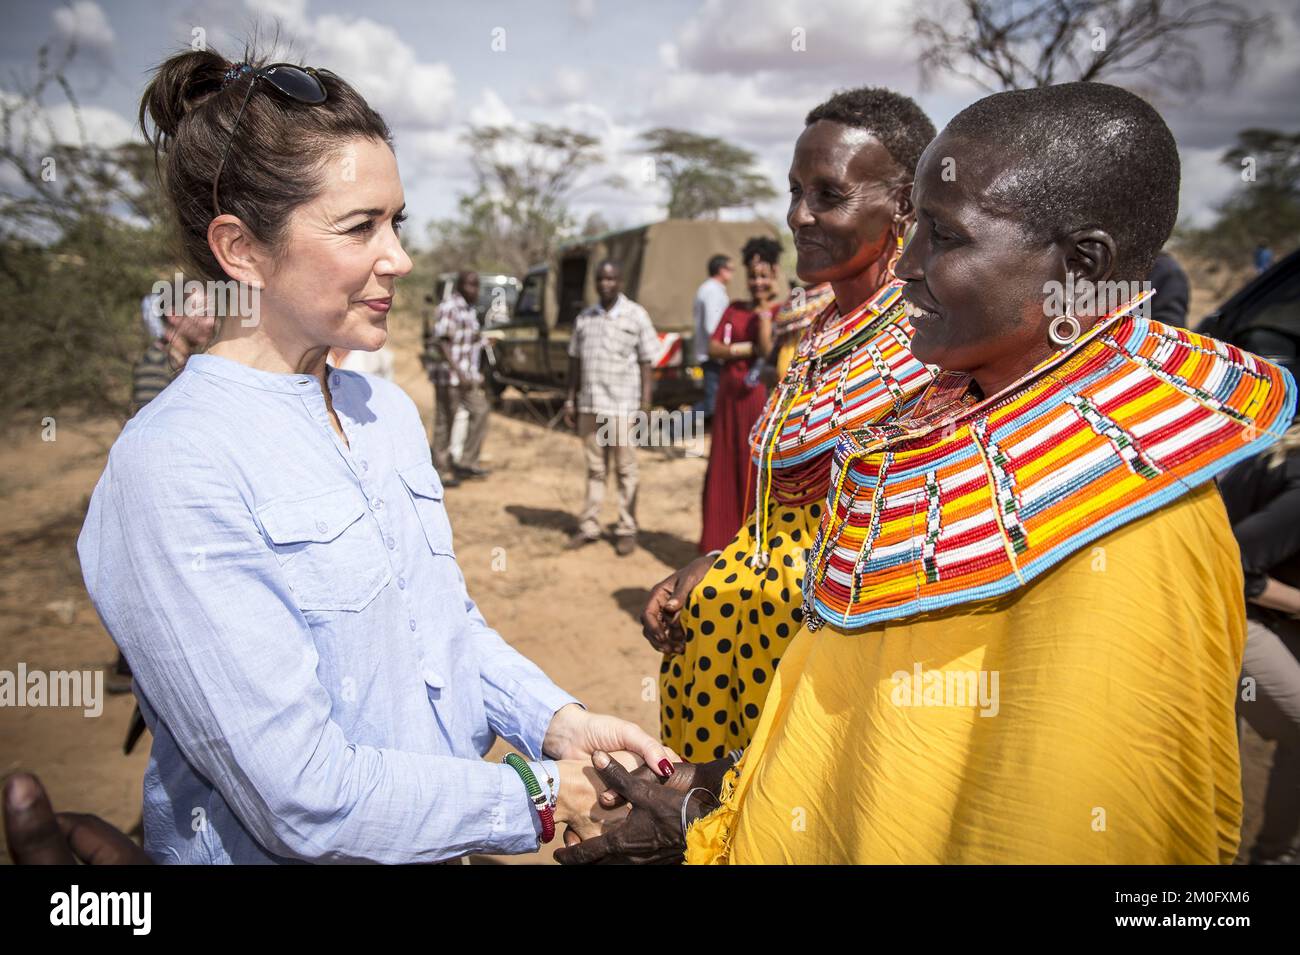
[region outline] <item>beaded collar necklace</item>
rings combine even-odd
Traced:
[[[1131,315],[1149,292],[1108,316],[1068,349],[1056,353],[1011,387],[974,403],[958,378],[940,377],[910,417],[844,434],[834,453],[827,507],[806,567],[804,613],[810,630],[830,621],[845,631],[1007,593],[1020,587],[1093,540],[1167,504],[1243,458],[1256,454],[1283,434],[1295,411],[1295,383],[1288,372],[1225,343]]]

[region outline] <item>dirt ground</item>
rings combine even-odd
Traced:
[[[657,704],[642,689],[655,684],[659,658],[641,637],[637,617],[654,582],[694,557],[705,461],[698,458],[668,458],[658,451],[642,451],[640,496],[641,550],[619,559],[608,542],[567,553],[562,548],[581,504],[584,480],[581,449],[575,436],[546,430],[527,404],[510,392],[503,413],[494,414],[484,453],[493,475],[448,491],[447,503],[455,531],[457,551],[470,591],[491,625],[593,711],[614,713],[657,733]],[[0,669],[78,670],[111,666],[116,652],[85,593],[75,548],[88,500],[121,422],[58,419],[56,441],[41,441],[39,422],[16,431],[0,451]],[[128,696],[107,696],[101,717],[85,718],[80,709],[0,708],[0,778],[18,769],[33,770],[44,780],[56,807],[96,813],[127,830],[137,825],[149,736],[127,757],[121,751],[133,703]],[[430,421],[432,390],[415,359],[416,320],[394,322],[393,339],[398,379]],[[1247,805],[1246,834],[1254,835],[1271,748],[1247,729],[1244,746]],[[550,852],[500,861],[551,862]],[[607,500],[607,522],[615,519],[613,493]]]

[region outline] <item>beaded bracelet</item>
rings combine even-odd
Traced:
[[[553,805],[542,792],[541,787],[528,763],[517,754],[511,753],[503,757],[503,762],[515,770],[523,781],[530,799],[533,803],[542,823],[541,843],[548,843],[554,838],[555,832],[554,809]]]

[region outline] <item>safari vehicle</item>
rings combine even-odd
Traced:
[[[654,404],[668,408],[693,403],[702,395],[702,371],[696,364],[692,345],[694,294],[707,275],[707,260],[717,253],[731,256],[736,267],[728,291],[733,299],[745,299],[748,294],[739,260],[741,247],[751,236],[778,236],[774,225],[760,221],[669,220],[583,239],[560,246],[547,261],[532,267],[526,275],[513,313],[507,325],[486,329],[493,346],[492,389],[498,394],[509,384],[526,391],[568,389],[568,348],[576,317],[587,306],[598,301],[594,276],[599,263],[609,257],[622,265],[623,293],[646,309],[657,332],[661,348],[654,361]]]
[[[1282,259],[1244,286],[1199,325],[1197,331],[1230,343],[1285,367],[1295,375],[1300,375],[1300,249]]]

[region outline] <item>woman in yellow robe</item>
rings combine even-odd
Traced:
[[[1178,502],[1114,531],[1012,595],[892,622],[862,634],[802,630],[787,651],[725,810],[697,822],[690,860],[744,863],[1146,863],[1231,863],[1236,853],[1241,810],[1233,704],[1244,637],[1239,558],[1218,492],[1208,482]]]
[[[1283,370],[1221,342],[1148,321],[1149,293],[1139,283],[1177,218],[1177,146],[1159,114],[1132,93],[1093,82],[988,96],[959,114],[922,156],[913,190],[919,228],[896,268],[915,309],[913,353],[944,370],[906,416],[843,436],[835,452],[827,508],[809,559],[804,626],[785,653],[751,744],[738,766],[720,780],[705,765],[680,773],[676,785],[702,786],[722,799],[632,779],[611,766],[598,771],[635,806],[621,828],[565,851],[562,861],[671,859],[683,846],[687,863],[1228,863],[1238,848],[1241,802],[1234,706],[1245,628],[1239,555],[1212,477],[1277,440],[1295,414],[1295,381]],[[1108,281],[1127,291],[1117,308],[1086,299]]]

